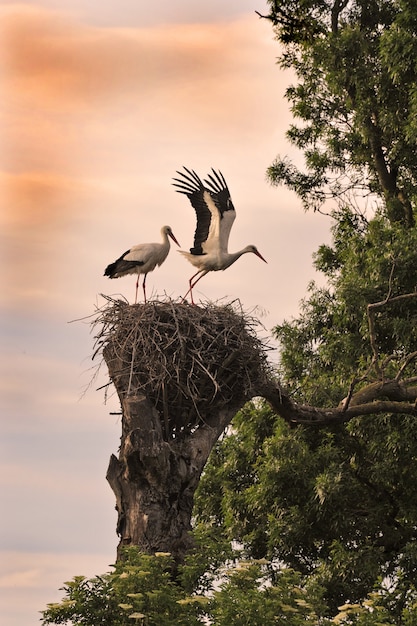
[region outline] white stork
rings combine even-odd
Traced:
[[[161,227],[162,243],[147,243],[136,245],[128,250],[114,262],[109,264],[105,270],[104,275],[110,278],[118,278],[130,274],[137,274],[135,298],[135,305],[137,301],[139,278],[141,274],[144,274],[143,283],[144,302],[146,303],[146,278],[148,273],[154,270],[157,265],[159,266],[165,261],[170,249],[169,236],[178,246],[180,245],[174,235],[170,226]]]
[[[228,242],[230,231],[236,216],[236,212],[232,202],[226,182],[221,172],[213,171],[203,183],[195,171],[184,167],[185,172],[177,171],[181,178],[173,178],[177,192],[185,194],[189,199],[196,212],[197,224],[194,239],[194,247],[188,252],[179,250],[198,270],[189,280],[189,289],[184,298],[189,294],[194,305],[192,290],[198,281],[210,271],[225,270],[230,266],[242,255],[250,252],[256,254],[262,261],[267,262],[262,256],[254,245],[249,245],[237,252],[228,253]]]

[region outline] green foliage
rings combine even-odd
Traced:
[[[287,569],[275,571],[267,561],[222,561],[223,548],[219,551],[219,540],[212,536],[206,536],[204,546],[200,546],[183,567],[176,581],[172,576],[172,563],[169,554],[144,555],[134,548],[126,549],[125,558],[114,566],[114,571],[91,579],[78,576],[64,586],[65,597],[61,602],[49,605],[43,613],[43,624],[65,624],[77,626],[121,626],[133,624],[143,624],[148,626],[212,624],[218,626],[266,626],[283,622],[291,626],[300,626],[305,623],[318,624],[320,611],[324,608],[321,588],[315,584],[305,584],[299,574]],[[207,580],[207,576],[213,579],[203,595],[200,588],[201,576]],[[228,553],[233,554],[229,546]]]
[[[385,0],[369,3],[358,0],[343,0],[334,2],[295,0],[270,0],[271,12],[269,17],[273,21],[277,37],[283,45],[280,61],[281,67],[294,70],[299,82],[288,89],[287,95],[293,115],[301,123],[292,125],[287,134],[290,141],[304,153],[305,169],[301,170],[285,157],[278,157],[269,169],[269,176],[273,184],[285,184],[299,195],[305,208],[319,209],[331,199],[334,207],[357,205],[361,198],[372,197],[376,205],[391,222],[412,225],[411,203],[415,201],[415,187],[417,171],[416,133],[417,67],[414,61],[417,52],[415,7],[412,1]]]
[[[237,566],[226,571],[226,580],[220,585],[220,589],[214,593],[211,605],[211,623],[217,626],[272,626],[278,624],[287,624],[291,626],[301,626],[305,624],[330,624],[330,621],[319,616],[323,609],[323,605],[320,588],[314,585],[303,586],[300,575],[291,570],[281,570],[276,573],[271,584],[271,576],[265,575],[264,567],[260,561],[241,561]]]
[[[416,20],[411,3],[385,0],[373,3],[349,1],[331,2],[273,1],[271,15],[283,47],[281,65],[295,70],[299,82],[286,93],[301,127],[292,126],[287,136],[304,154],[306,166],[304,172],[286,158],[278,159],[269,172],[274,183],[285,183],[299,195],[306,207],[320,208],[332,199],[332,244],[321,246],[315,256],[315,268],[324,274],[328,284],[320,288],[312,282],[297,318],[281,323],[273,330],[280,343],[279,375],[284,389],[298,402],[320,407],[336,406],[352,391],[359,392],[369,384],[391,378],[417,380],[417,299],[416,295],[417,235],[409,211],[416,199],[416,122],[410,111],[415,110],[417,67],[414,61],[417,36]],[[232,431],[217,447],[204,474],[196,500],[196,518],[207,524],[222,525],[229,539],[240,542],[247,556],[283,563],[323,588],[328,613],[337,623],[368,624],[386,623],[407,624],[416,619],[415,602],[417,519],[417,424],[414,418],[397,415],[366,416],[332,428],[289,427],[264,406],[248,405],[235,418]],[[368,305],[379,303],[371,336]],[[365,197],[373,198],[374,208],[371,220],[365,217]],[[380,581],[390,581],[389,594]],[[338,610],[348,602],[349,609]]]
[[[366,598],[381,577],[393,577],[397,584],[400,579],[412,586],[417,576],[416,526],[417,514],[417,482],[415,456],[417,445],[417,425],[413,419],[383,416],[367,422],[358,418],[343,427],[316,430],[308,427],[290,428],[267,409],[248,405],[236,417],[233,432],[217,446],[200,484],[195,510],[198,519],[208,525],[222,525],[230,540],[240,541],[247,556],[258,558],[264,557],[286,565],[323,589],[329,615],[336,614],[338,606],[348,601],[359,602]],[[207,498],[211,488],[216,497]]]
[[[417,345],[417,301],[416,294],[417,236],[414,225],[417,173],[416,129],[417,27],[415,3],[410,0],[312,2],[273,0],[270,15],[282,47],[280,66],[294,70],[298,82],[286,94],[297,122],[289,128],[288,140],[304,154],[304,169],[280,156],[268,171],[273,184],[285,184],[301,198],[304,207],[329,211],[334,219],[332,244],[321,246],[315,256],[315,267],[328,279],[325,288],[311,284],[298,317],[277,326],[274,331],[281,345],[279,375],[288,393],[299,402],[323,407],[337,405],[352,389],[356,392],[373,381],[401,377],[413,380],[417,375],[414,353]],[[411,417],[385,415],[354,419],[348,424],[322,430],[302,427],[284,430],[282,425],[262,440],[261,451],[246,470],[253,480],[239,498],[256,513],[248,527],[239,526],[239,516],[231,509],[223,519],[234,519],[234,531],[250,554],[278,559],[318,581],[326,589],[325,596],[336,624],[414,623],[415,609],[417,510],[415,503],[417,426]],[[246,432],[246,421],[236,420],[236,441],[227,445],[237,459],[254,435]],[[252,531],[263,537],[264,552],[254,551]],[[379,303],[371,336],[368,305]],[[217,472],[224,473],[230,461],[227,454]],[[229,503],[225,497],[220,504],[224,512]],[[390,582],[389,592],[380,581]],[[234,491],[231,478],[227,489]]]
[[[365,626],[379,626],[383,624],[414,626],[417,618],[417,594],[415,586],[404,580],[394,587],[382,581],[359,603],[348,603],[337,607],[334,618],[328,616],[329,610],[323,598],[324,588],[312,576],[304,576],[289,568],[275,567],[267,560],[248,560],[236,559],[221,563],[218,540],[212,536],[206,537],[204,546],[200,545],[193,556],[192,563],[184,564],[184,570],[191,569],[186,576],[189,582],[194,577],[194,591],[185,589],[182,575],[174,581],[171,575],[171,562],[168,554],[145,555],[132,548],[126,550],[125,559],[114,566],[114,571],[91,579],[79,575],[64,585],[65,596],[61,602],[49,605],[43,613],[42,624],[64,624],[76,626],[120,626],[133,624],[154,625],[174,624],[179,625],[250,626],[266,626],[280,624],[299,626],[306,624],[317,626],[329,626],[333,624]],[[215,576],[205,594],[199,593],[197,569],[201,574],[208,562],[207,551],[215,557],[207,573]]]
[[[377,590],[370,592],[366,598],[361,603],[347,603],[338,607],[338,612],[331,622],[344,626],[379,626],[391,624],[395,626],[415,626],[417,618],[417,593],[415,585],[407,583],[406,585],[402,584],[401,577],[398,582],[394,587],[387,582],[380,582],[378,586]]]
[[[125,559],[114,564],[114,571],[91,579],[78,576],[64,585],[65,598],[62,602],[48,605],[47,610],[43,612],[43,624],[73,624],[77,626],[130,626],[134,624],[145,624],[151,626],[170,626],[174,623],[180,625],[196,625],[201,623],[198,615],[202,615],[205,600],[196,595],[189,599],[184,588],[173,580],[172,573],[173,563],[169,554],[161,553],[154,556],[139,553],[136,548],[128,548],[125,553]]]
[[[249,542],[253,558],[265,557],[267,553],[267,539],[264,526],[258,524],[259,515],[266,515],[263,505],[255,500],[252,502],[248,496],[254,483],[258,481],[256,461],[262,450],[263,440],[273,434],[276,428],[286,428],[282,421],[268,409],[256,407],[252,404],[247,404],[234,420],[236,430],[217,445],[212,451],[210,459],[196,493],[194,511],[198,521],[212,528],[222,527],[226,537],[230,540]],[[245,429],[240,428],[244,423]]]
[[[305,402],[320,406],[336,404],[346,395],[351,381],[368,370],[373,356],[371,348],[367,312],[367,305],[408,293],[414,293],[416,288],[415,269],[417,265],[417,233],[415,229],[405,229],[377,216],[369,222],[346,209],[335,215],[336,221],[333,227],[333,245],[321,245],[315,257],[316,268],[325,274],[329,286],[320,288],[311,283],[308,297],[302,301],[299,318],[285,321],[274,329],[281,346],[281,373],[288,388]],[[417,298],[386,304],[378,313],[376,324],[376,339],[381,359],[389,357],[385,373],[388,377],[395,372],[401,359],[414,350],[417,343]],[[411,376],[417,373],[411,363],[407,373]]]

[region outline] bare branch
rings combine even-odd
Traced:
[[[417,351],[415,351],[408,355],[405,359],[396,376],[396,380],[399,380],[407,366],[417,357]]]
[[[407,386],[412,380],[400,382],[395,379],[385,382],[378,381],[366,386],[352,396],[349,406],[344,402],[337,407],[321,408],[308,405],[297,404],[275,383],[266,382],[261,394],[276,412],[287,421],[293,423],[324,425],[344,423],[355,417],[386,413],[411,415],[417,417],[417,386]]]
[[[390,274],[388,294],[384,300],[374,303],[367,304],[367,310],[369,334],[373,357],[373,363],[380,379],[383,379],[383,373],[379,363],[379,352],[377,344],[375,326],[375,311],[389,304],[395,303],[417,297],[417,292],[414,292],[397,296],[391,297],[392,289],[392,280],[395,263],[393,263]]]

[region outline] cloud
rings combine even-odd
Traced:
[[[64,14],[19,5],[1,9],[4,37],[4,78],[7,101],[4,123],[5,162],[7,170],[21,173],[43,171],[65,175],[82,175],[109,162],[117,169],[119,160],[113,157],[125,149],[129,137],[131,150],[167,150],[167,146],[194,146],[224,143],[254,135],[261,124],[265,129],[270,122],[264,111],[272,100],[264,97],[265,86],[273,76],[279,89],[279,77],[273,62],[274,49],[270,30],[253,17],[220,24],[168,24],[146,28],[109,28],[88,26]]]
[[[6,200],[7,206],[11,208],[0,216],[1,223],[6,228],[21,228],[23,220],[28,233],[33,237],[33,233],[51,227],[60,214],[56,209],[64,203],[72,204],[76,191],[80,189],[80,184],[68,178],[40,170],[19,174],[0,173],[0,184],[4,191],[3,196]],[[31,210],[27,211],[30,205]]]
[[[281,105],[279,94],[284,89],[273,62],[275,51],[270,30],[253,17],[220,24],[168,24],[146,28],[109,28],[87,26],[66,15],[19,5],[16,9],[3,9],[5,61],[5,85],[8,96],[5,111],[5,166],[8,172],[28,175],[29,179],[39,172],[70,177],[106,176],[138,170],[144,155],[160,157],[171,150],[224,152],[225,146],[259,142],[259,131],[270,132],[271,117],[280,115],[287,107]],[[270,97],[276,88],[276,100]]]
[[[260,46],[271,45],[271,41],[261,41],[267,31],[255,28],[255,17],[239,19],[235,22],[190,24],[167,24],[144,28],[111,28],[87,26],[64,14],[19,5],[16,9],[9,8],[1,10],[4,24],[5,70],[11,91],[52,111],[69,111],[93,105],[106,106],[105,98],[111,96],[125,97],[130,93],[142,98],[151,90],[185,98],[191,92],[200,92],[200,97],[212,105],[228,106],[227,96],[233,95],[234,88],[233,71],[244,65],[248,71],[256,65]],[[224,93],[225,75],[229,76],[230,92]]]
[[[22,172],[41,170],[78,173],[91,164],[91,143],[105,152],[110,148],[103,146],[103,136],[115,139],[116,151],[121,137],[128,133],[143,146],[154,146],[185,142],[189,145],[221,141],[240,140],[254,136],[261,128],[270,130],[270,114],[278,116],[289,108],[279,100],[285,83],[274,65],[275,47],[269,27],[254,17],[243,17],[235,21],[212,24],[168,24],[145,28],[111,28],[87,26],[66,15],[19,5],[15,8],[1,9],[4,35],[4,82],[8,96],[4,123],[7,169]],[[276,102],[270,95],[276,90]]]
[[[38,581],[41,573],[41,569],[28,569],[26,570],[18,571],[9,573],[0,577],[0,588],[12,588],[19,587],[21,588],[34,587],[38,585]]]
[[[116,73],[116,67],[125,53],[125,46],[119,47],[123,42],[123,38],[107,35],[107,31],[86,26],[73,20],[69,15],[19,5],[15,10],[9,7],[3,10],[5,59],[5,74],[12,92],[35,106],[41,105],[53,113],[58,107],[60,112],[68,112],[84,105],[89,98],[102,96],[104,91],[120,87],[126,74],[122,65]]]
[[[75,206],[88,202],[89,193],[81,181],[46,171],[36,171],[24,173],[0,173],[0,193],[5,201],[3,210],[0,215],[1,234],[0,239],[6,269],[3,274],[4,304],[9,310],[23,292],[32,304],[41,299],[46,304],[53,296],[50,287],[51,272],[65,262],[67,252],[63,253],[61,247],[65,237],[69,246],[71,239],[70,229],[75,217],[73,210]]]
[[[59,602],[64,596],[62,589],[63,581],[69,581],[76,575],[83,575],[90,577],[111,571],[110,563],[115,560],[115,549],[109,545],[108,550],[99,555],[93,552],[86,551],[82,553],[77,551],[57,551],[53,554],[46,552],[34,551],[1,551],[0,556],[2,564],[2,574],[0,578],[0,612],[5,624],[12,626],[18,626],[39,623],[40,611],[46,609],[48,603]]]

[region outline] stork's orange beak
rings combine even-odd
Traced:
[[[180,248],[180,245],[176,238],[172,232],[171,232],[167,234],[169,235],[169,236]]]
[[[255,251],[254,253],[263,261],[266,263],[268,262],[264,259],[264,257],[258,252],[260,251]]]

